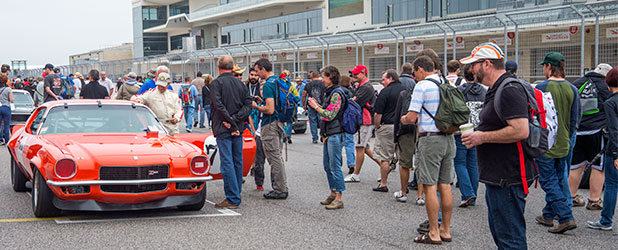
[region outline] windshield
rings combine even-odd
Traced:
[[[40,135],[51,134],[78,133],[145,133],[144,130],[148,128],[152,131],[160,131],[160,133],[166,133],[164,129],[151,112],[147,108],[138,106],[135,108],[129,105],[103,105],[100,107],[96,105],[79,105],[59,106],[52,108],[45,117],[39,133]]]
[[[17,107],[23,107],[32,108],[34,107],[34,103],[32,98],[29,93],[19,92],[13,92],[14,100],[14,105]]]

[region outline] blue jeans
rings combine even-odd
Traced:
[[[285,131],[286,137],[291,137],[292,135],[293,127],[293,123],[294,122],[290,121],[286,123]]]
[[[570,208],[574,207],[573,206],[572,196],[569,185],[568,180],[569,180],[570,168],[572,162],[573,150],[576,143],[576,140],[577,136],[574,132],[569,141],[570,145],[569,151],[566,157],[564,158],[565,162],[565,176],[564,180],[560,184],[562,190],[565,194],[567,198],[567,203]]]
[[[194,121],[193,117],[195,108],[192,106],[183,106],[184,115],[187,129],[192,129],[193,125],[193,121]]]
[[[308,108],[308,115],[310,126],[311,133],[312,137],[312,141],[318,141],[318,118],[319,116],[317,112],[313,109],[309,107]]]
[[[342,169],[341,171],[342,159],[342,153],[344,142],[343,134],[342,133],[329,136],[323,147],[323,160],[324,170],[326,174],[328,181],[330,190],[334,191],[337,193],[341,193],[345,191],[345,184]]]
[[[477,193],[479,180],[479,176],[476,155],[476,148],[474,147],[468,149],[462,144],[460,135],[455,135],[456,149],[456,155],[454,159],[454,168],[456,172],[460,190],[461,192],[461,200],[465,200],[472,197],[476,197]]]
[[[211,113],[210,104],[206,105],[203,105],[203,107],[207,115],[208,123],[209,126],[207,127],[211,128],[211,123],[212,125],[211,118]]]
[[[226,196],[226,200],[230,203],[237,206],[241,203],[241,197],[240,195],[242,188],[243,173],[242,136],[231,136],[226,134],[215,139],[219,148],[220,168],[224,185],[224,191]]]
[[[355,149],[354,134],[344,133],[344,145],[346,153],[346,159],[348,168],[349,167],[354,167],[355,165]]]
[[[526,222],[524,216],[526,197],[522,185],[511,186],[502,188],[500,186],[486,185],[485,197],[488,210],[488,220],[491,233],[495,243],[499,249],[516,249],[518,250],[527,249],[526,228]]]
[[[199,121],[199,127],[204,126],[204,120],[205,112],[204,108],[202,104],[202,100],[201,96],[198,96],[198,98],[195,98],[195,110],[198,111],[199,109],[199,115],[196,114],[194,118],[194,123]]]
[[[0,121],[3,123],[1,127],[2,140],[7,144],[10,138],[10,130],[11,114],[11,110],[9,106],[0,106]]]
[[[567,200],[568,195],[563,192],[561,184],[564,180],[566,178],[564,172],[566,169],[566,162],[565,157],[561,158],[548,158],[543,156],[536,159],[536,161],[539,171],[539,182],[546,195],[545,197],[546,205],[543,210],[543,218],[549,220],[553,220],[556,215],[559,217],[559,223],[563,223],[573,219],[572,210],[569,206]]]
[[[607,226],[611,226],[616,205],[618,192],[618,171],[614,165],[614,159],[608,155],[604,155],[603,162],[604,169],[605,173],[605,185],[604,194],[603,209],[601,213],[601,217],[600,224]]]

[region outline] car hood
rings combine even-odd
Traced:
[[[47,141],[53,144],[65,154],[70,155],[75,158],[93,159],[99,162],[104,162],[112,156],[121,158],[124,156],[132,158],[136,156],[153,156],[169,158],[181,158],[186,157],[189,153],[197,151],[196,147],[184,142],[165,135],[153,137],[146,136],[145,134],[95,134],[59,134],[57,135],[43,135],[42,139]]]

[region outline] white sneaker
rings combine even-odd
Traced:
[[[190,133],[192,132],[192,129],[187,128],[186,131]]]
[[[416,200],[416,204],[420,206],[423,206],[425,203],[425,199],[422,197],[418,197]]]
[[[406,194],[402,194],[402,192],[400,191],[398,191],[394,193],[395,199],[400,202],[407,202],[407,196]]]
[[[353,182],[360,182],[360,176],[358,175],[352,174],[350,175],[349,175],[344,178],[344,182],[348,183]]]

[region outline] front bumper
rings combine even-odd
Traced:
[[[60,187],[67,186],[79,186],[102,185],[133,185],[156,184],[168,183],[183,182],[203,182],[212,180],[214,178],[211,176],[206,176],[204,177],[197,177],[175,178],[147,179],[143,180],[100,180],[78,181],[56,181],[48,180],[47,183],[48,185]]]
[[[63,210],[86,211],[116,211],[135,210],[154,209],[179,206],[196,204],[202,202],[206,197],[206,187],[205,185],[199,193],[191,195],[186,195],[170,196],[157,200],[140,203],[129,204],[123,203],[107,203],[94,200],[62,200],[55,196],[54,196],[52,201],[53,205],[59,209]]]

